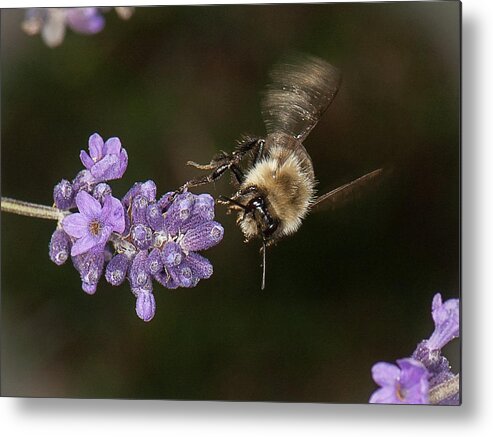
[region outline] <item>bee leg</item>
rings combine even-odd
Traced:
[[[243,182],[245,178],[243,171],[235,164],[231,164],[230,167],[230,169],[233,175],[238,186],[240,186]]]

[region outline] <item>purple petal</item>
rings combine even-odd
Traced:
[[[96,218],[100,216],[102,208],[99,202],[91,196],[91,195],[84,191],[80,191],[76,197],[76,204],[79,211],[81,213],[85,216],[90,219]]]
[[[117,155],[106,155],[94,165],[91,169],[91,173],[96,179],[100,181],[116,179],[120,177],[118,173],[119,171],[119,159]]]
[[[405,399],[401,402],[408,404],[429,404],[429,386],[428,382],[426,378],[424,378],[418,382],[418,383],[411,387],[406,390]]]
[[[125,149],[122,149],[122,150],[119,156],[120,164],[120,166],[118,172],[118,177],[115,179],[118,179],[122,177],[125,172],[127,168],[128,162],[128,155]]]
[[[100,160],[103,156],[103,149],[104,143],[103,139],[99,134],[95,133],[89,137],[89,139],[88,143],[90,156],[92,159],[93,163]]]
[[[85,150],[82,150],[80,153],[80,159],[82,163],[86,169],[90,169],[94,165],[94,161],[93,160]]]
[[[120,233],[124,232],[125,224],[124,210],[120,201],[116,198],[110,195],[105,197],[105,199],[101,214],[101,220],[107,225],[111,227],[113,231]]]
[[[105,143],[103,149],[103,153],[104,155],[108,154],[112,154],[119,155],[121,150],[121,142],[119,138],[115,137],[110,137]]]
[[[74,213],[65,217],[62,221],[62,227],[67,234],[75,238],[81,238],[89,233],[89,223],[87,217],[80,213]]]
[[[71,256],[75,256],[83,254],[87,252],[94,247],[98,245],[99,242],[97,238],[90,234],[89,234],[77,240],[72,247],[71,252]]]
[[[435,325],[435,329],[428,341],[428,347],[432,350],[438,350],[442,348],[453,339],[459,336],[460,327],[459,306],[460,308],[459,299],[450,299],[442,303],[441,295],[439,293],[434,296],[432,304],[432,315]]]
[[[111,235],[112,231],[112,227],[109,226],[105,226],[97,237],[97,243],[101,248],[101,250],[104,250],[104,247],[106,243]]]
[[[383,362],[379,362],[372,366],[372,377],[375,382],[381,386],[394,385],[399,378],[400,372],[399,368],[395,365],[389,363]]]
[[[428,373],[426,369],[422,363],[418,361],[410,358],[396,360],[398,364],[401,369],[400,379],[399,380],[402,387],[406,389],[409,389],[415,385],[420,384],[423,379],[427,381],[428,377]]]
[[[396,395],[394,386],[386,386],[379,389],[374,392],[369,399],[369,403],[375,403],[390,404],[399,403],[399,400]]]

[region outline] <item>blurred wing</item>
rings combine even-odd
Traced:
[[[323,60],[315,57],[305,56],[298,56],[294,61],[288,62],[275,66],[270,74],[272,82],[267,88],[261,106],[263,118],[268,133],[283,132],[291,135],[302,142],[317,123],[336,95],[341,81],[341,76],[338,70]]]
[[[327,209],[332,209],[343,204],[347,201],[352,200],[356,195],[361,193],[366,188],[373,185],[376,180],[380,179],[383,174],[383,169],[381,168],[364,175],[325,194],[315,199],[315,200],[311,207],[311,211],[319,211]]]

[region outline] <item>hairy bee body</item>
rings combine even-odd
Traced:
[[[273,233],[268,240],[269,245],[275,243],[281,238],[297,231],[308,212],[315,195],[315,179],[312,163],[302,143],[290,135],[280,132],[267,135],[265,142],[263,157],[245,173],[245,177],[237,194],[234,199],[245,205],[257,196],[262,196],[265,200],[267,209],[272,219],[278,223],[277,229]],[[251,214],[246,215],[239,211],[238,222],[247,241],[259,235],[259,228],[255,216]]]

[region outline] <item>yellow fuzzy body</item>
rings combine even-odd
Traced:
[[[303,146],[300,142],[291,136],[280,133],[273,133],[266,138],[264,157],[249,169],[241,186],[240,191],[254,186],[260,194],[264,196],[270,216],[280,222],[278,228],[270,240],[269,244],[275,243],[278,239],[293,233],[300,227],[302,220],[306,215],[314,198],[315,190],[315,182],[311,160]],[[261,235],[257,224],[253,216],[244,216],[240,211],[239,218],[239,224],[247,240]],[[247,194],[236,197],[241,203],[246,204],[255,194]]]

